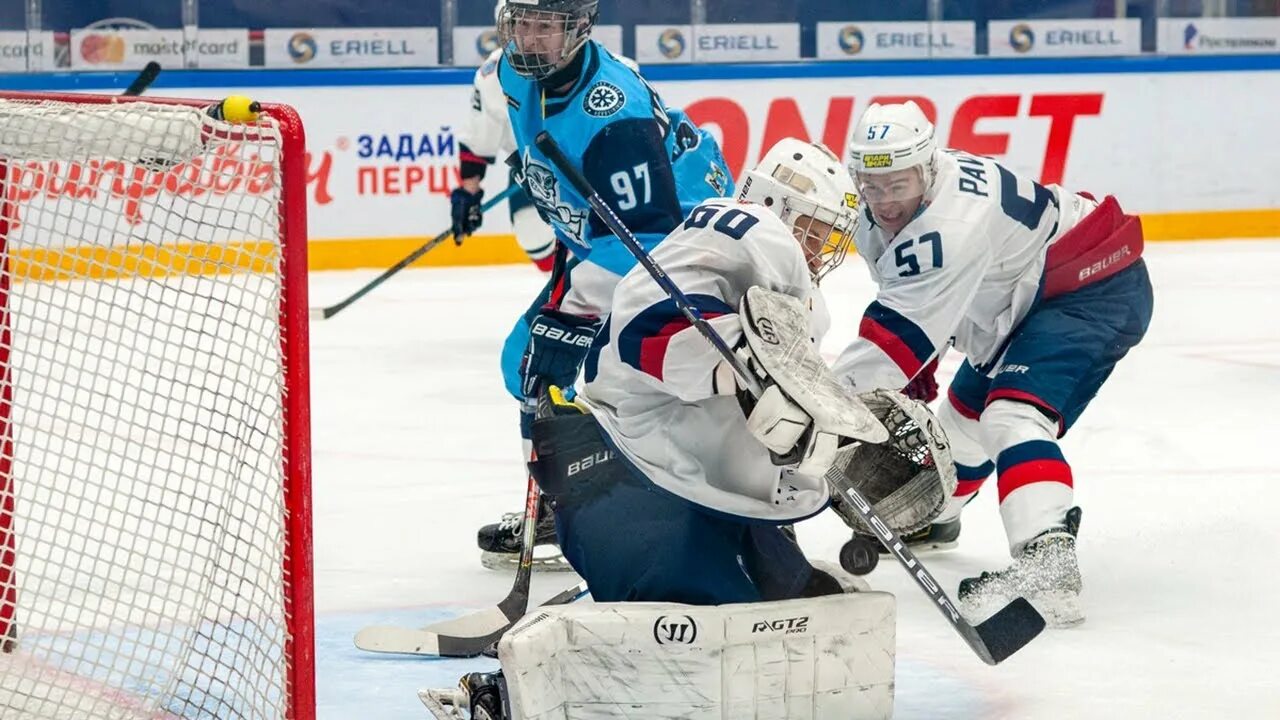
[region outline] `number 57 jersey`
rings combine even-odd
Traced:
[[[1039,298],[1048,247],[1094,208],[1097,203],[1053,185],[1044,186],[1014,174],[991,159],[951,150],[938,153],[937,175],[914,218],[894,237],[873,221],[869,208],[864,209],[854,242],[880,290],[862,317],[858,338],[843,351],[832,369],[859,392],[879,388],[901,389],[935,355],[952,343],[980,371],[999,359],[1007,339]]]

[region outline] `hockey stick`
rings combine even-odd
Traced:
[[[121,94],[122,96],[131,97],[142,95],[150,86],[155,81],[161,70],[161,66],[156,61],[149,61],[131,83]]]
[[[963,617],[941,586],[907,548],[898,535],[875,512],[870,503],[854,488],[841,484],[839,490],[877,535],[878,539],[898,560],[977,655],[988,665],[998,664],[1036,637],[1045,627],[1045,620],[1024,597],[1017,598],[991,617],[975,626]],[[592,209],[644,267],[690,322],[696,327],[741,378],[748,381],[748,389],[757,398],[760,394],[760,386],[723,339],[701,316],[684,295],[646,252],[623,222],[601,198],[580,171],[569,161],[550,134],[544,131],[535,139],[535,144],[588,202]]]
[[[362,650],[447,657],[474,657],[494,643],[525,614],[528,605],[541,492],[531,472],[528,479],[521,539],[521,552],[512,589],[497,606],[471,615],[415,630],[391,626],[372,626],[360,630],[355,637],[355,645]],[[530,461],[536,459],[536,448],[530,455]],[[564,262],[557,262],[557,272],[562,268]]]
[[[523,614],[517,615],[512,619],[506,612],[514,608],[508,603],[510,596],[499,607],[417,628],[393,626],[371,626],[363,629],[357,634],[355,644],[360,649],[373,652],[461,658],[478,657],[503,635]],[[544,601],[539,607],[547,607],[571,603],[585,596],[589,590],[584,580]],[[524,601],[527,605],[527,587]]]
[[[541,493],[534,476],[529,473],[521,540],[521,552],[513,587],[507,596],[495,607],[481,612],[416,629],[388,626],[373,626],[362,629],[355,637],[355,646],[366,651],[448,657],[476,657],[494,643],[527,612]],[[544,605],[564,604],[575,600],[587,592],[586,584],[581,582],[549,599]],[[562,246],[558,251],[550,285],[554,287],[563,272],[567,253]],[[537,418],[551,415],[551,398],[543,394],[538,397],[534,413]],[[530,461],[536,459],[536,447],[531,454]]]
[[[512,590],[497,606],[478,613],[416,630],[389,626],[373,626],[362,629],[355,637],[355,645],[362,650],[448,657],[475,657],[495,642],[525,614],[528,605],[533,555],[541,494],[534,478],[529,474],[523,522],[521,554]]]
[[[345,299],[331,306],[310,308],[309,312],[312,319],[327,319],[335,315],[365,295],[392,276],[405,268],[452,236],[451,228],[439,234]],[[513,184],[481,206],[481,213],[486,212],[508,198],[518,190],[519,186]]]

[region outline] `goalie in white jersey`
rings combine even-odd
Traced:
[[[628,273],[614,292],[612,313],[584,367],[585,385],[581,398],[592,414],[557,421],[554,433],[540,420],[534,423],[534,474],[555,508],[562,551],[599,601],[655,601],[715,604],[777,600],[840,592],[835,570],[815,571],[783,527],[826,509],[830,494],[823,474],[845,454],[836,452],[840,437],[882,444],[889,436],[877,415],[840,384],[817,354],[816,345],[830,324],[816,282],[844,259],[857,216],[854,187],[838,158],[823,146],[783,139],[745,178],[737,201],[716,198],[701,205],[653,251],[653,258],[730,346],[761,376],[766,390],[757,402],[747,398],[729,367],[641,266]],[[816,395],[792,368],[804,366],[809,379],[827,377],[834,396]],[[790,349],[785,362],[770,361],[761,341]],[[939,492],[927,522],[940,510],[946,493]]]
[[[1000,506],[1014,564],[1009,569],[962,581],[959,596],[975,616],[1025,594],[1054,625],[1072,624],[1084,618],[1078,603],[1081,582],[1074,549],[1081,511],[1074,506],[1072,472],[1056,442],[1080,415],[1121,358],[1144,336],[1151,316],[1152,292],[1142,255],[1142,233],[1138,218],[1124,214],[1112,196],[1102,201],[1019,177],[991,159],[935,147],[933,126],[914,103],[870,106],[860,120],[851,143],[849,169],[858,184],[865,209],[855,242],[880,290],[861,320],[859,336],[842,354],[833,369],[858,392],[879,387],[937,392],[931,373],[949,344],[966,356],[938,414],[952,445],[959,483],[951,502],[921,541],[955,540],[961,509],[995,470]]]

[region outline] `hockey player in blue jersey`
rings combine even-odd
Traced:
[[[545,218],[551,223],[566,250],[572,255],[520,319],[504,344],[501,361],[506,388],[519,400],[532,398],[539,383],[571,388],[593,337],[609,311],[614,288],[636,261],[591,211],[587,203],[532,143],[540,131],[549,131],[568,156],[578,160],[587,178],[646,248],[654,247],[703,201],[733,193],[733,182],[717,143],[678,110],[666,108],[657,93],[633,70],[589,37],[597,18],[598,0],[508,0],[498,17],[498,30],[505,50],[497,71],[507,104],[517,151],[507,160]],[[488,567],[518,557],[522,515],[509,515],[500,523],[482,527],[478,539]],[[549,520],[539,526],[539,542],[555,542],[549,513],[541,514]],[[455,208],[454,217],[472,217],[466,208]],[[530,418],[527,401],[521,417]]]

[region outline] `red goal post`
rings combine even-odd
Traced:
[[[301,121],[292,107],[266,104],[257,122],[236,125],[208,117],[201,101],[70,94],[0,92],[0,639],[0,716],[16,711],[23,717],[315,718],[306,251],[305,143]]]

